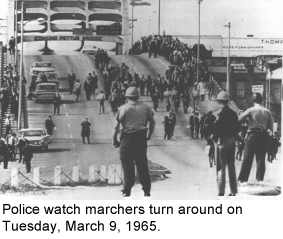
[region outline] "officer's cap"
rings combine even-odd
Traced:
[[[223,101],[229,100],[229,94],[226,92],[222,91],[217,95],[217,99],[215,100],[220,101],[225,100]]]
[[[139,96],[139,92],[137,88],[135,87],[129,87],[126,91],[126,92],[125,96],[128,97],[135,97]]]

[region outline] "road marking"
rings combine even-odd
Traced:
[[[63,105],[66,109],[66,104],[64,104]]]
[[[68,128],[70,128],[70,123],[66,124],[68,125]]]
[[[71,134],[70,133],[70,138],[73,139],[73,135]]]
[[[183,145],[181,142],[177,142],[178,144]]]
[[[69,117],[68,113],[66,113],[66,116]]]

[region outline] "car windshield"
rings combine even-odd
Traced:
[[[56,91],[56,85],[39,85],[37,89],[43,91]]]
[[[55,74],[47,74],[46,73],[47,79],[57,79],[57,75]]]
[[[23,136],[29,137],[33,137],[42,136],[42,131],[40,130],[34,130],[30,131],[27,131],[21,132],[25,135]]]
[[[52,63],[35,63],[35,67],[52,67]]]

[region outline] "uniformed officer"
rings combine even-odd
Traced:
[[[235,142],[235,138],[239,131],[240,127],[237,114],[232,110],[228,107],[229,97],[228,93],[221,91],[217,96],[217,100],[221,108],[222,108],[218,116],[219,117],[215,124],[213,135],[213,139],[216,144],[217,142],[217,152],[216,156],[217,166],[217,176],[218,192],[218,196],[224,196],[225,192],[226,174],[226,164],[228,167],[228,172],[231,194],[230,192],[229,196],[235,196],[237,192],[237,183],[235,165],[235,150],[236,146]]]
[[[150,197],[151,184],[148,165],[147,152],[147,140],[149,140],[154,130],[155,125],[154,114],[150,107],[143,103],[138,101],[139,97],[139,93],[137,87],[129,87],[127,90],[125,95],[128,99],[128,103],[120,107],[116,117],[116,121],[114,125],[113,136],[113,146],[118,147],[120,146],[120,157],[124,173],[124,187],[122,191],[124,197],[130,196],[131,190],[135,183],[135,164],[136,164],[140,182],[145,195],[143,196]],[[122,127],[122,134],[120,144],[117,140],[120,124]],[[148,122],[149,126],[147,127]]]
[[[268,134],[267,130],[273,131],[273,121],[271,113],[269,110],[260,105],[262,103],[263,99],[261,94],[257,92],[253,94],[253,102],[254,106],[248,109],[242,114],[240,115],[239,120],[241,122],[245,122],[247,118],[249,120],[248,129],[248,133],[245,146],[244,152],[244,156],[242,165],[238,180],[243,183],[248,181],[249,176],[253,161],[254,155],[256,156],[256,161],[257,165],[256,176],[257,181],[263,181],[265,172],[265,157],[267,149],[268,141]]]

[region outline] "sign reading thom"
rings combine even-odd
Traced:
[[[121,35],[122,27],[119,25],[97,25],[96,30],[97,35]]]

